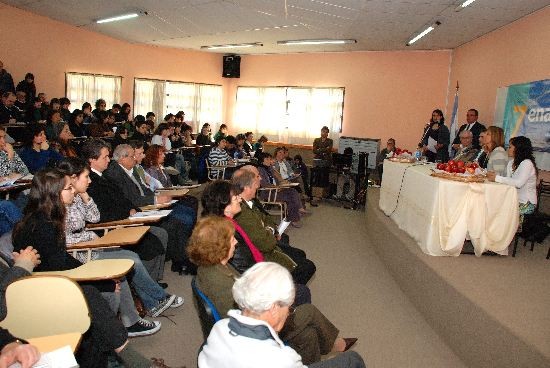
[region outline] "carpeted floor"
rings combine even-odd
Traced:
[[[313,214],[304,218],[304,226],[300,229],[288,229],[292,244],[305,250],[310,258],[317,264],[318,271],[310,283],[314,303],[330,318],[340,330],[343,337],[358,337],[359,341],[354,349],[362,355],[370,368],[377,367],[464,367],[463,363],[444,343],[425,321],[398,286],[376,254],[365,228],[365,212],[348,210],[326,202],[312,209]],[[180,308],[170,310],[165,317],[160,318],[163,325],[162,330],[154,336],[132,339],[131,344],[146,356],[163,358],[172,367],[196,367],[196,358],[198,350],[203,341],[198,319],[191,297],[190,276],[180,276],[170,271],[168,265],[164,280],[169,283],[169,291],[185,297],[186,303]]]

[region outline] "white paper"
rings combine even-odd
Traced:
[[[70,347],[71,346],[67,346],[60,348],[50,352],[41,354],[41,357],[39,361],[33,365],[33,368],[77,368],[78,364]],[[21,368],[20,363],[15,363],[11,365],[10,364],[9,368]]]
[[[428,145],[427,143],[428,150],[434,153],[437,153],[436,144],[437,146],[437,141],[430,137],[428,137]]]
[[[140,218],[155,217],[164,217],[170,214],[172,210],[154,210],[150,211],[138,212],[128,218],[132,219]]]
[[[284,220],[286,219],[283,219],[278,226],[277,230],[278,234],[282,234],[287,229],[291,222],[287,221]]]

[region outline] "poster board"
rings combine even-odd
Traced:
[[[380,139],[368,138],[348,137],[342,136],[339,140],[338,152],[343,153],[345,148],[350,147],[353,149],[353,153],[365,152],[369,154],[368,157],[368,163],[367,165],[368,169],[376,169],[376,162],[380,149]]]

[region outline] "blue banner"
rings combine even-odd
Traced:
[[[509,86],[506,101],[504,115],[503,128],[505,132],[505,142],[507,146],[510,137],[521,136],[526,136],[531,140],[534,151],[543,152],[550,152],[550,80],[543,80],[534,82]]]

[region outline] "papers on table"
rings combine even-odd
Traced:
[[[428,150],[434,153],[437,153],[436,144],[437,146],[437,141],[434,139],[430,137],[428,137],[428,145],[427,143]]]
[[[31,367],[35,368],[77,368],[78,364],[77,363],[73,353],[69,345],[58,349],[47,353],[42,353],[40,360]],[[11,365],[10,364],[9,368],[20,368],[22,367],[19,363],[15,363]]]
[[[130,219],[134,219],[153,218],[161,218],[166,216],[170,214],[172,210],[151,210],[153,211],[138,212],[128,218]]]
[[[14,183],[20,178],[13,179],[15,178],[10,178],[12,179],[3,180],[5,181],[0,181],[0,187],[10,186],[14,185]]]
[[[180,174],[179,170],[175,169],[175,168],[170,166],[166,166],[165,168],[164,166],[164,170],[167,174],[172,175],[178,175]]]
[[[291,222],[287,221],[284,220],[286,219],[283,219],[278,226],[277,230],[278,234],[282,234],[287,229]]]
[[[160,192],[165,191],[176,190],[185,189],[189,189],[196,188],[201,186],[201,184],[193,184],[191,185],[172,186],[170,187],[157,188],[156,190]]]

